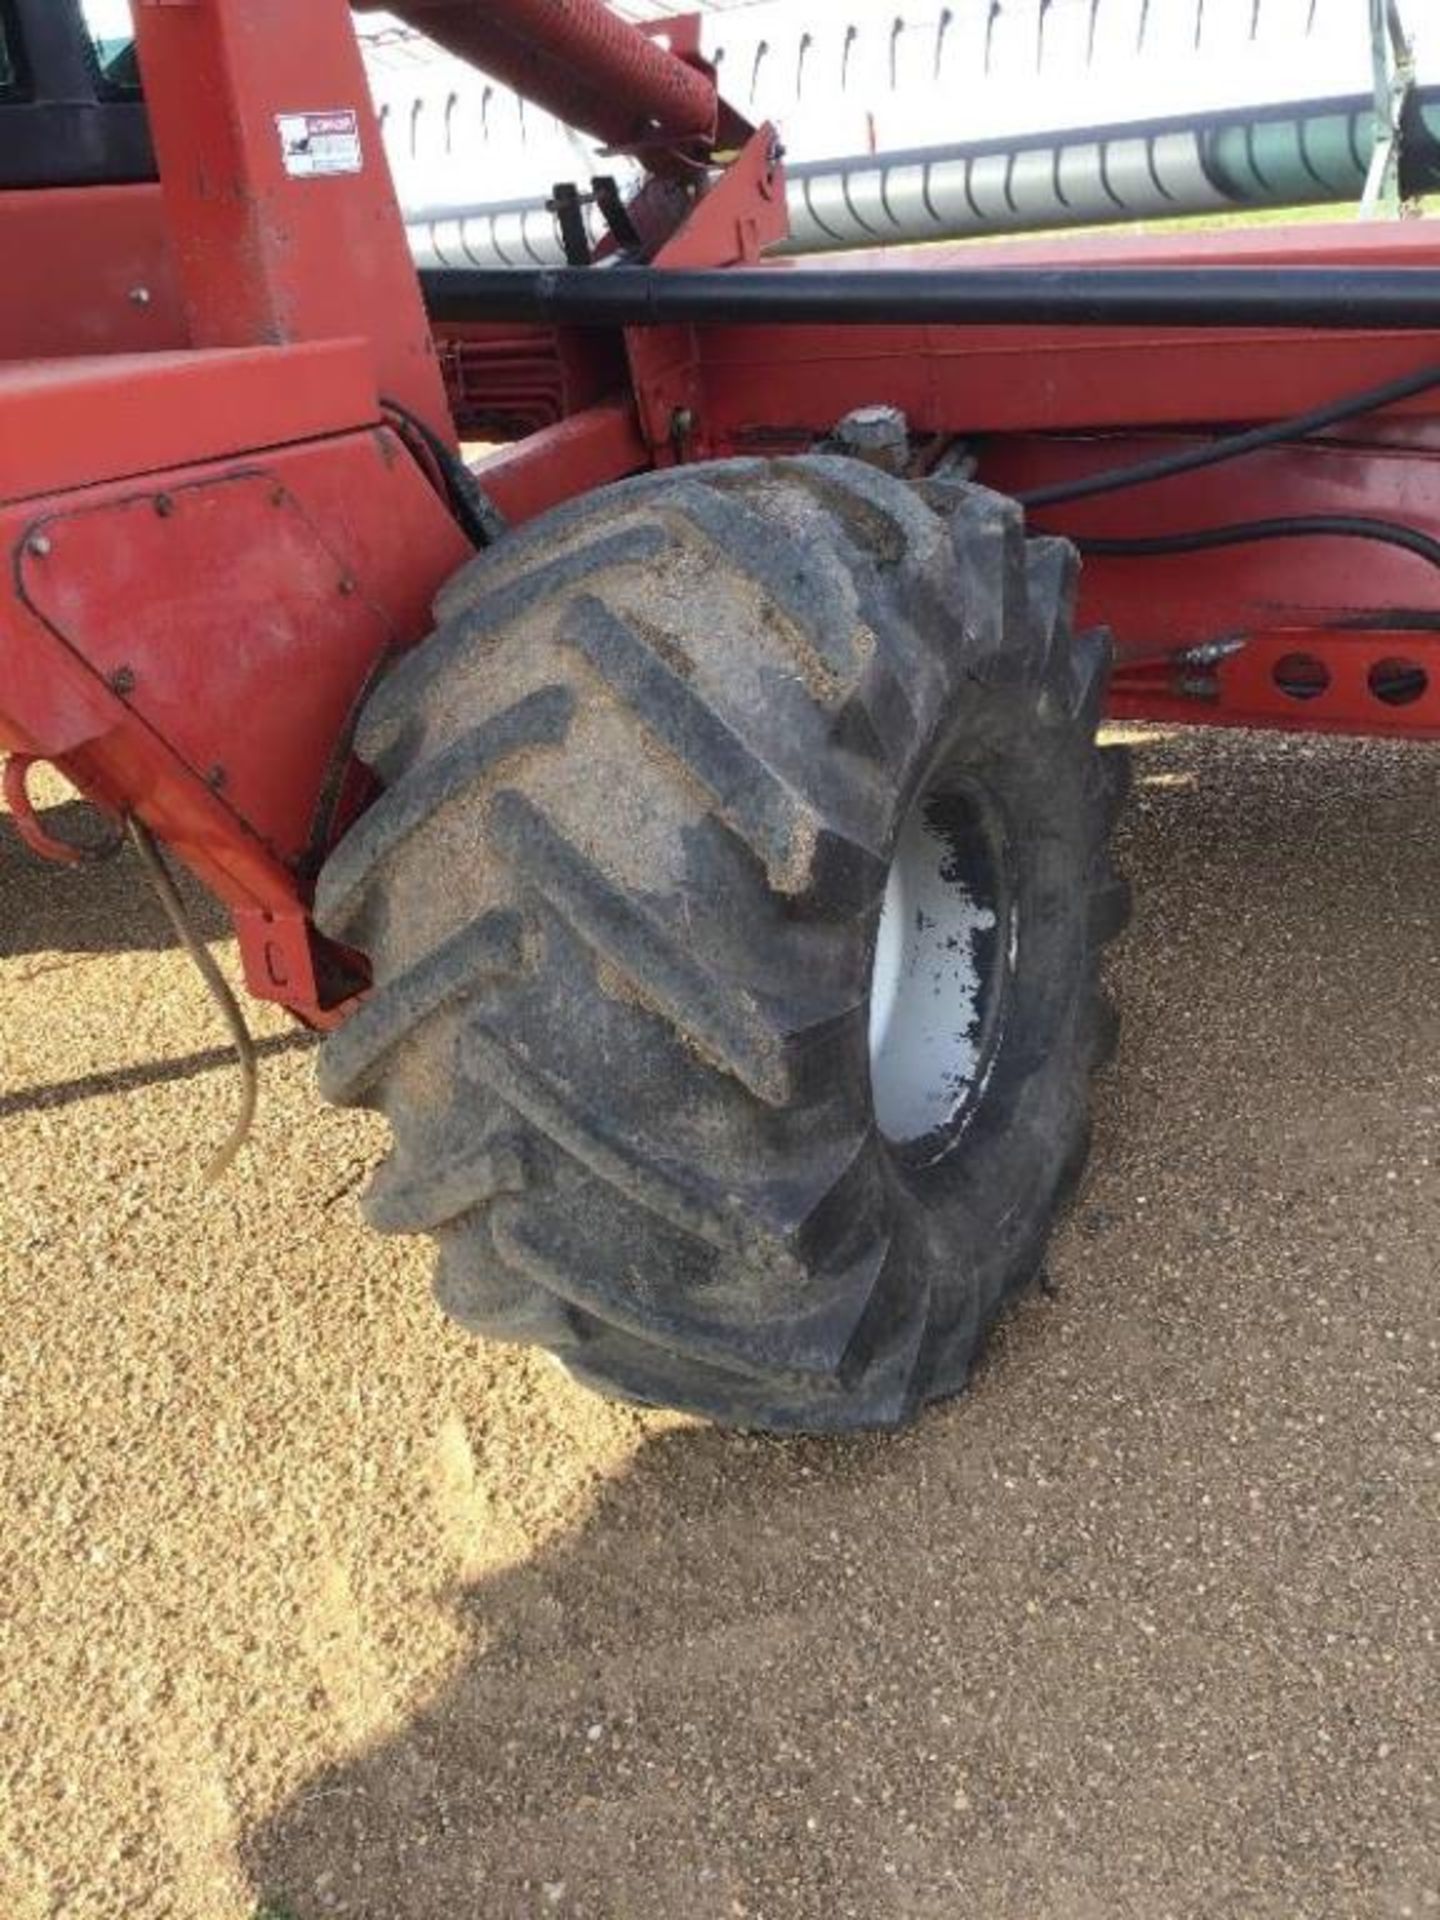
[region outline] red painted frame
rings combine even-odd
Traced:
[[[441,366],[468,410],[544,426],[481,467],[486,491],[516,523],[623,474],[687,460],[807,447],[850,407],[881,401],[904,407],[917,434],[970,446],[987,483],[1016,492],[1251,421],[1278,418],[1440,359],[1440,314],[1434,334],[844,327],[689,327],[616,334],[473,328],[431,338],[345,6],[335,0],[133,0],[163,187],[0,196],[0,235],[33,265],[25,300],[0,314],[0,752],[55,761],[101,807],[142,817],[233,910],[252,987],[319,1025],[336,1020],[359,984],[347,958],[316,940],[305,912],[317,855],[356,794],[346,778],[349,717],[383,661],[424,633],[432,593],[469,552],[429,474],[396,435],[389,399],[455,444]],[[1440,575],[1406,552],[1314,539],[1181,557],[1097,560],[1086,569],[1082,611],[1118,636],[1117,712],[1151,717],[1440,737]],[[1440,537],[1440,400],[1428,396],[1329,439],[1036,517],[1086,538],[1149,535],[1246,518],[1343,511],[1385,516]],[[1074,262],[1440,265],[1428,228],[1342,226],[1157,240],[1128,238],[883,255],[886,267]],[[662,268],[751,262],[783,228],[784,191],[773,131],[758,130],[656,256]],[[353,111],[362,165],[321,179],[287,169],[277,115]],[[1329,683],[1303,701],[1280,661],[1308,654]],[[1422,671],[1378,683],[1416,698],[1379,699],[1370,669],[1397,658]],[[487,21],[511,19],[509,0],[490,0]]]
[[[23,298],[13,295],[0,302],[0,362],[31,358],[170,350],[189,344],[185,315],[167,236],[158,185],[0,192],[0,229],[9,258],[32,263]]]
[[[182,356],[192,457],[177,465],[167,442],[174,416],[158,408],[151,441],[132,441],[132,467],[0,504],[0,552],[8,557],[9,590],[0,599],[0,653],[5,665],[0,751],[53,762],[104,811],[137,814],[235,915],[250,988],[323,1026],[355,991],[355,973],[312,939],[304,907],[315,831],[345,803],[343,752],[349,721],[379,661],[424,635],[433,590],[470,552],[443,503],[380,413],[361,345],[340,344]],[[144,420],[143,393],[173,374],[163,358],[140,379],[131,360],[41,366],[0,371],[0,446],[10,445],[6,422]],[[84,460],[83,447],[59,441],[57,451]],[[276,569],[277,556],[294,560],[290,576]],[[270,597],[256,602],[257,573]]]
[[[1428,366],[1440,367],[1440,314],[1434,334],[1177,329],[1154,335],[1122,329],[887,327],[713,327],[691,330],[695,350],[686,365],[687,458],[804,450],[847,410],[879,400],[903,408],[917,434],[970,447],[982,482],[1013,495],[1146,458],[1235,425],[1292,415]],[[1161,558],[1091,558],[1082,575],[1080,619],[1115,632],[1119,663],[1111,710],[1125,717],[1427,738],[1440,737],[1440,571],[1390,546],[1314,537]],[[1087,539],[1146,538],[1256,519],[1343,514],[1389,519],[1440,539],[1440,391],[1317,441],[1033,516],[1035,528]],[[1425,223],[1339,224],[1162,237],[1112,236],[846,256],[845,266],[953,267],[1165,264],[1440,267],[1440,238]],[[1302,695],[1284,664],[1298,655],[1318,664]],[[1394,673],[1370,685],[1371,670],[1398,663],[1412,670],[1398,703]],[[777,264],[777,273],[824,270],[814,259]],[[1189,656],[1243,640],[1244,645],[1198,665]],[[653,441],[664,418],[642,398]]]
[[[28,317],[0,325],[0,542],[8,583],[0,599],[0,750],[55,762],[100,808],[141,817],[232,910],[251,988],[320,1025],[332,1023],[361,982],[353,965],[314,937],[305,908],[321,834],[355,801],[346,750],[348,722],[379,664],[425,632],[433,590],[470,552],[434,485],[391,426],[382,395],[453,440],[447,402],[347,9],[274,0],[134,0],[162,187],[0,198],[0,236],[33,247]],[[361,166],[316,178],[287,167],[278,116],[341,110],[354,114]],[[263,601],[253,582],[269,566]]]

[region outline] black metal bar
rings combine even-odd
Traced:
[[[629,267],[610,269],[467,269],[423,271],[421,278],[429,313],[439,323],[521,321],[582,327],[663,326],[677,324],[771,325],[1031,325],[1440,331],[1440,269],[1250,268],[806,269],[683,271]]]
[[[574,183],[562,182],[555,185],[552,198],[547,209],[556,218],[566,259],[570,267],[585,268],[591,264],[593,256],[579,189]]]
[[[643,244],[640,234],[631,217],[617,181],[611,176],[598,176],[592,181],[595,202],[617,247],[626,255],[639,252]]]

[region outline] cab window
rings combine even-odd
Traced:
[[[133,96],[139,93],[139,76],[131,17],[128,0],[82,0],[81,9],[89,35],[102,91],[111,96]]]
[[[7,17],[3,5],[0,3],[0,101],[18,96],[21,90],[21,80],[16,53],[17,42],[13,27]]]

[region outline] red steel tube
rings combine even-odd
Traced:
[[[613,146],[713,140],[719,104],[714,82],[609,10],[605,0],[443,0],[399,0],[388,9],[454,53],[566,122]]]

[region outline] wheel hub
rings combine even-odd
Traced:
[[[907,1147],[938,1138],[948,1146],[968,1118],[987,1079],[1001,1025],[1006,983],[1013,966],[1014,943],[1000,838],[990,809],[973,794],[937,785],[920,796],[906,818],[890,866],[872,965],[869,1032],[872,1095],[879,1132],[894,1146]]]

